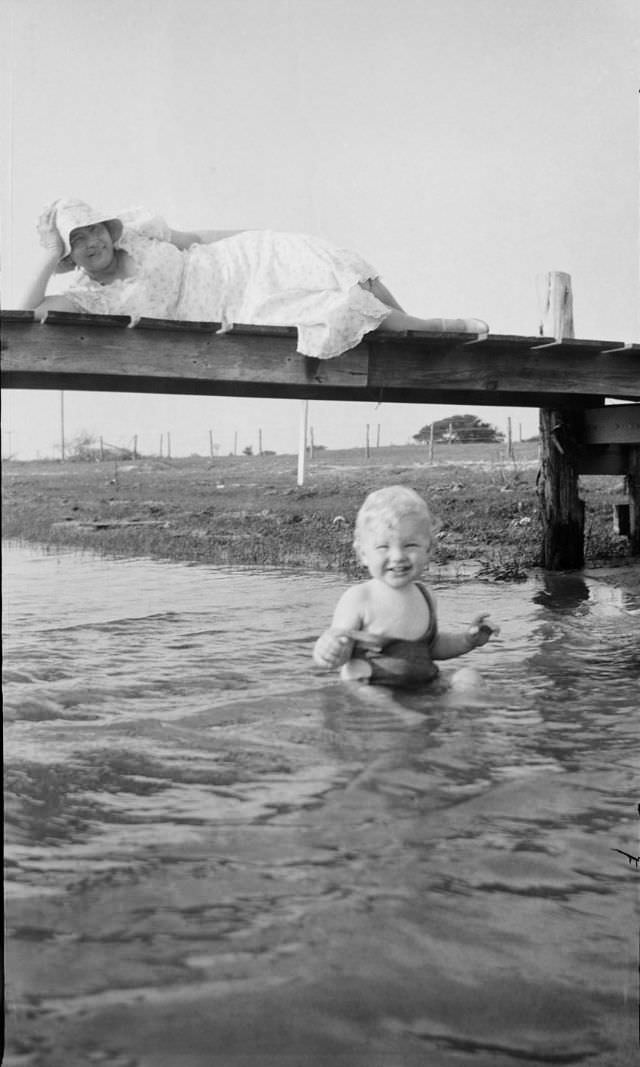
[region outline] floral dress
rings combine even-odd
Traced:
[[[258,230],[248,231],[207,245],[195,244],[183,252],[170,243],[170,229],[162,218],[135,211],[119,214],[124,228],[116,247],[124,249],[134,260],[135,276],[102,286],[83,273],[64,295],[79,310],[94,314],[129,315],[135,321],[141,317],[190,321],[220,322],[222,332],[237,324],[296,326],[298,331],[298,351],[303,355],[327,359],[354,347],[388,316],[390,308],[358,284],[377,277],[375,269],[354,252],[334,247],[321,239],[302,234]]]

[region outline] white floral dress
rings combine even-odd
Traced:
[[[82,312],[189,321],[219,322],[223,331],[237,324],[295,326],[298,330],[298,350],[301,354],[324,359],[334,357],[357,345],[364,335],[382,323],[391,309],[358,284],[378,276],[374,268],[354,252],[333,247],[321,239],[301,234],[251,230],[207,245],[196,244],[183,252],[170,243],[170,229],[162,218],[135,211],[119,214],[124,228],[117,245],[132,257],[137,270],[133,277],[102,286],[84,274],[63,294]]]

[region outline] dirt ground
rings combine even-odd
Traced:
[[[538,445],[535,441],[515,444],[512,459],[501,444],[439,445],[432,464],[425,446],[400,446],[344,451],[321,450],[307,460],[303,486],[297,486],[297,457],[292,455],[225,456],[176,459],[141,458],[135,461],[3,462],[3,537],[57,546],[75,546],[112,555],[137,555],[212,563],[299,567],[358,573],[352,550],[352,527],[357,510],[368,491],[394,482],[411,486],[428,499],[439,526],[434,565],[454,569],[473,563],[475,572],[491,577],[516,580],[525,577],[528,569],[540,565],[541,535],[536,488]],[[613,533],[613,504],[623,500],[623,484],[620,478],[592,477],[580,479],[586,511],[585,547],[588,566],[630,560],[628,540]]]

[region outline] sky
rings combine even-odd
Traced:
[[[640,339],[638,268],[638,154],[640,6],[633,0],[383,0],[8,0],[0,0],[2,45],[1,172],[2,305],[19,308],[38,254],[35,224],[41,210],[59,196],[76,196],[107,209],[144,204],[179,230],[265,228],[315,233],[362,253],[407,311],[419,316],[481,317],[494,333],[535,335],[540,319],[535,277],[554,269],[572,276],[576,337],[626,341]],[[158,452],[160,435],[170,433],[173,455],[208,454],[210,434],[222,454],[251,445],[288,453],[298,448],[300,401],[64,392],[65,438],[88,433],[116,445],[131,445],[135,434],[142,453]],[[403,444],[424,425],[458,410],[450,406],[312,402],[308,409],[315,442],[332,448],[363,445],[367,423],[383,444]],[[60,393],[53,391],[4,391],[2,452],[20,459],[60,455]],[[467,408],[504,430],[510,415],[515,437],[537,433],[537,409]]]

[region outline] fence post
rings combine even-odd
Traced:
[[[370,458],[370,426],[367,422],[365,429],[365,456],[367,459]]]
[[[210,458],[212,459],[214,458],[213,437],[212,431],[213,430],[209,429],[209,444]]]
[[[61,455],[61,461],[65,462],[65,439],[64,416],[64,392],[60,391],[60,433]]]
[[[433,465],[434,459],[434,423],[432,423],[430,427],[429,450],[429,463]]]
[[[299,432],[298,465],[297,472],[297,485],[301,487],[304,483],[308,418],[308,400],[301,400]]]

